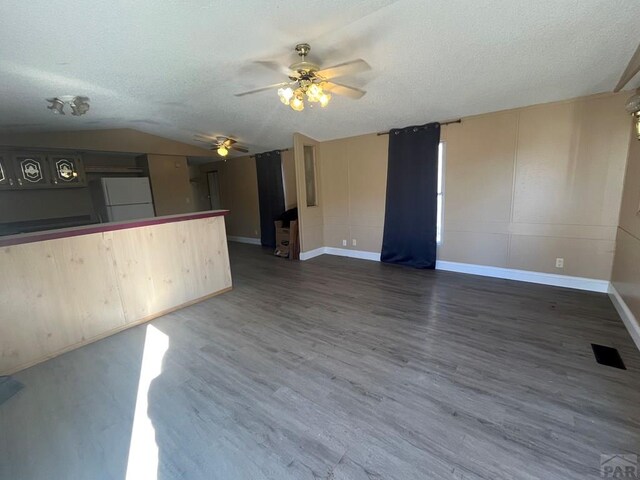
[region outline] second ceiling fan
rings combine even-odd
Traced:
[[[288,67],[282,66],[274,62],[256,62],[288,76],[288,81],[283,82],[236,94],[236,96],[243,96],[269,90],[277,89],[280,99],[285,105],[289,105],[293,110],[300,111],[304,109],[306,99],[310,103],[319,103],[323,108],[329,103],[332,94],[343,95],[353,99],[358,99],[366,94],[365,90],[331,81],[335,78],[370,70],[370,66],[362,58],[346,62],[329,67],[323,68],[305,60],[310,50],[310,45],[306,43],[296,45],[295,50],[302,59]]]
[[[197,141],[206,143],[211,145],[210,150],[216,150],[221,157],[226,157],[231,149],[237,151],[244,153],[248,153],[250,151],[245,147],[237,144],[237,140],[229,137],[221,136],[209,136],[198,134],[193,137]]]

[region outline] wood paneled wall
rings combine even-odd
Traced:
[[[612,283],[636,318],[640,321],[640,142],[633,134],[630,140],[629,151],[619,223],[617,234],[617,241],[612,278]]]
[[[161,216],[193,212],[197,210],[190,182],[190,175],[187,158],[183,156],[149,154],[139,157],[139,161],[144,170],[144,174],[149,177],[154,204],[155,214]]]
[[[441,260],[609,280],[611,272],[629,134],[629,118],[623,107],[629,92],[614,95],[606,94],[464,118],[461,124],[452,124],[443,128],[442,140],[445,146],[445,172],[443,240],[438,253]],[[323,215],[321,221],[323,246],[378,252],[381,248],[385,204],[388,137],[371,134],[319,143]],[[564,269],[555,268],[556,257],[564,257]],[[302,237],[311,235],[302,219]]]
[[[0,375],[12,373],[72,349],[228,289],[232,286],[224,221],[224,217],[218,216],[58,239],[0,248],[0,363]]]
[[[628,117],[624,109],[627,94],[595,96],[463,119],[462,124],[447,126],[443,138],[446,149],[444,232],[438,258],[445,260],[608,280],[610,278],[629,134]],[[564,268],[556,268],[555,263],[557,257],[564,258]]]
[[[214,162],[199,166],[203,185],[207,186],[206,179],[206,173],[212,171],[217,171],[219,175],[222,208],[230,210],[227,216],[227,231],[230,236],[260,239],[260,221],[256,166],[255,159],[250,156],[229,158],[225,161]],[[297,207],[296,176],[293,148],[282,152],[283,183],[285,198],[285,209]]]
[[[257,178],[255,159],[248,156],[229,158],[227,161],[220,161],[200,166],[202,173],[206,178],[207,172],[217,171],[220,189],[221,207],[230,211],[226,218],[227,231],[228,235],[233,236],[251,238],[260,238],[260,225]]]
[[[323,227],[325,246],[375,252],[381,252],[386,196],[387,163],[388,159],[388,135],[380,136],[371,134],[362,136],[325,142],[320,142],[322,189],[322,196],[324,211]],[[347,239],[347,247],[343,246],[342,241]],[[352,246],[355,239],[357,246]]]

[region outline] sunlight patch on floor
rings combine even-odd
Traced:
[[[152,325],[148,325],[146,334],[135,408],[126,477],[127,480],[152,480],[157,478],[158,458],[158,449],[155,439],[155,431],[151,420],[148,416],[148,394],[152,381],[161,374],[163,358],[169,346],[169,337]]]

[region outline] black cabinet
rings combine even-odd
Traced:
[[[0,189],[62,188],[86,186],[86,178],[81,156],[76,154],[58,154],[19,152],[0,152]]]
[[[16,183],[11,166],[10,156],[2,153],[0,153],[0,190],[3,189],[14,188]]]

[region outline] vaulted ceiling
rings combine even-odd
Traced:
[[[31,0],[0,3],[0,132],[17,132],[109,128],[132,128],[190,143],[195,133],[233,135],[254,152],[289,146],[296,131],[322,140],[574,97],[612,90],[640,40],[640,3],[636,0],[305,0],[246,0],[238,1],[192,0],[95,0]],[[296,113],[279,102],[275,91],[235,98],[234,93],[286,80],[283,76],[254,62],[271,59],[287,66],[295,60],[294,45],[303,41],[312,44],[311,60],[326,66],[355,58],[365,58],[373,70],[340,80],[368,91],[360,101],[336,97],[326,109],[315,108]],[[51,115],[43,99],[59,95],[85,95],[91,97],[91,110],[83,117]],[[638,87],[637,78],[628,87]]]

